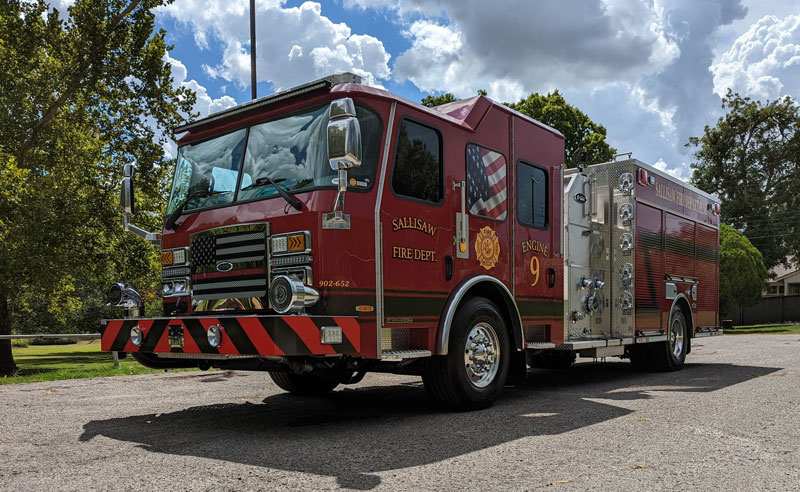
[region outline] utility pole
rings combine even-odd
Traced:
[[[253,100],[257,99],[257,84],[256,61],[256,41],[255,18],[255,0],[250,0],[250,27],[251,49],[251,94]]]

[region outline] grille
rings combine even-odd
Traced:
[[[268,263],[266,243],[268,232],[266,224],[255,224],[212,229],[191,235],[192,277],[192,294],[194,300],[248,299],[266,297],[268,289]]]

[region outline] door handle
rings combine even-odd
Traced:
[[[468,217],[466,209],[466,185],[465,181],[458,182],[453,181],[452,185],[454,190],[460,187],[460,200],[461,212],[456,214],[456,235],[453,240],[456,246],[456,257],[465,259],[469,258],[469,228]]]

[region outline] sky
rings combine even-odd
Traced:
[[[558,89],[568,101],[606,128],[610,145],[685,180],[691,176],[692,149],[685,146],[691,136],[701,136],[705,125],[714,125],[723,113],[721,102],[728,89],[761,101],[800,96],[800,0],[361,0],[256,0],[258,96],[262,96],[337,72],[349,71],[362,75],[367,82],[413,100],[449,92],[460,98],[470,97],[483,88],[495,102],[514,102],[533,92],[544,94]],[[189,86],[199,94],[195,110],[204,115],[250,100],[249,0],[176,0],[171,5],[157,9],[156,20],[174,48],[164,59],[172,64],[174,83]],[[67,6],[71,0],[54,0],[55,6]]]

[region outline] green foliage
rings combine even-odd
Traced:
[[[403,195],[436,202],[440,201],[442,191],[440,187],[441,178],[439,174],[439,160],[432,154],[423,141],[410,138],[405,124],[400,124],[393,180],[393,187],[396,192]]]
[[[438,96],[433,96],[429,95],[422,99],[421,103],[425,106],[429,107],[433,107],[453,102],[459,100],[451,93],[446,93]]]
[[[13,377],[0,377],[0,385],[82,378],[91,378],[113,376],[125,376],[142,374],[163,373],[163,370],[155,370],[144,367],[130,356],[120,360],[118,369],[114,367],[111,353],[101,351],[99,340],[91,343],[80,342],[77,344],[18,347],[13,350],[19,364],[19,372]],[[176,369],[177,372],[193,371],[195,369]]]
[[[65,345],[69,345],[74,344],[78,342],[77,338],[35,338],[31,339],[29,345],[36,346],[44,346]]]
[[[102,310],[100,298],[109,282],[123,278],[147,289],[155,290],[158,282],[158,254],[149,244],[123,232],[120,222],[118,185],[124,162],[137,164],[137,222],[150,229],[159,229],[170,164],[163,157],[162,147],[172,129],[183,121],[196,100],[193,92],[173,87],[169,64],[163,61],[168,48],[164,31],[155,32],[152,9],[170,0],[77,0],[65,21],[43,1],[19,2],[0,0],[0,114],[0,197],[0,334],[20,325],[24,313],[37,314],[40,332],[63,326],[82,311],[93,316]],[[0,374],[15,371],[9,344],[0,342]]]
[[[693,137],[686,146],[696,147],[693,180],[693,184],[707,192],[718,194],[722,202],[722,220],[742,231],[764,256],[766,267],[770,268],[785,261],[786,256],[793,254],[800,258],[800,131],[800,110],[796,101],[788,96],[777,101],[762,103],[729,91],[722,104],[727,114],[713,127],[705,126],[703,137]]]
[[[581,153],[586,153],[586,160],[587,164],[606,162],[611,160],[616,150],[609,145],[606,140],[607,133],[605,127],[594,122],[579,109],[567,103],[561,94],[557,90],[545,96],[534,93],[516,103],[504,103],[509,107],[556,129],[565,136],[565,163],[567,167],[575,167],[579,161]]]
[[[728,313],[735,305],[748,306],[756,304],[759,300],[765,284],[767,273],[762,254],[753,246],[749,240],[733,227],[722,224],[720,231],[720,313]]]

